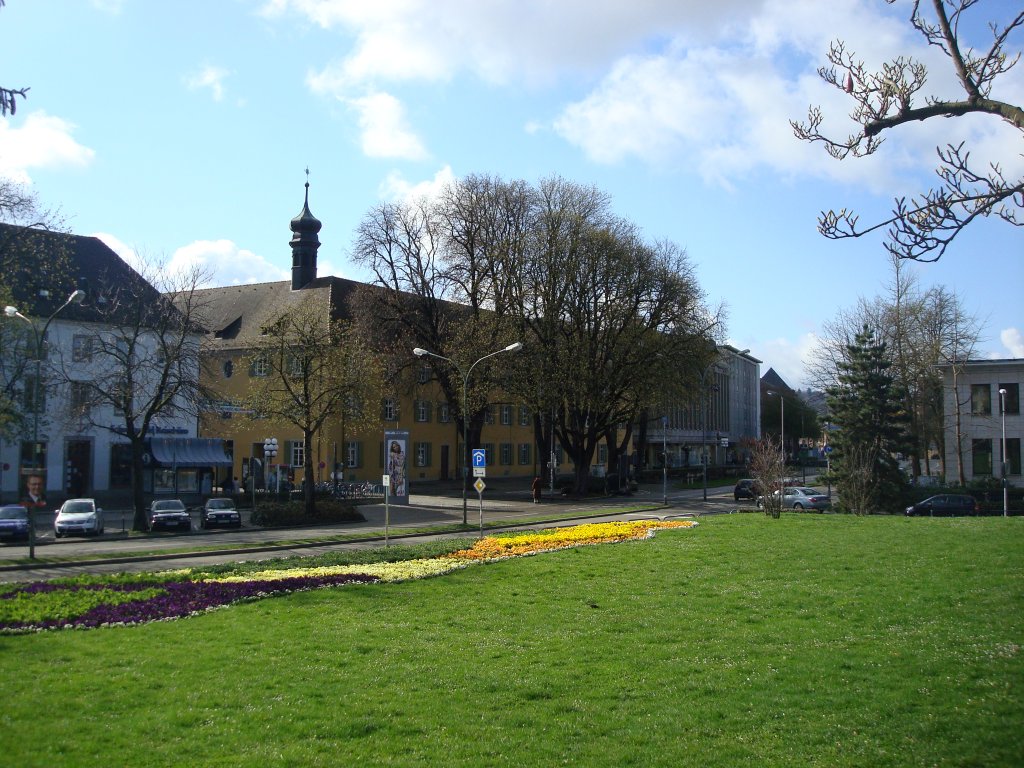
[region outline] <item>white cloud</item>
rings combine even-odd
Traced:
[[[231,73],[224,68],[211,65],[205,65],[201,69],[186,76],[185,83],[189,90],[209,89],[214,100],[218,102],[222,101],[225,93],[224,81]]]
[[[199,240],[178,248],[172,255],[166,266],[171,273],[183,272],[197,266],[208,272],[210,277],[209,284],[219,286],[290,280],[290,269],[283,269],[251,251],[241,248],[230,240],[220,239],[218,240]]]
[[[380,186],[378,192],[381,199],[393,201],[404,201],[436,197],[442,189],[454,181],[454,175],[450,166],[444,166],[431,179],[419,182],[409,182],[397,171],[390,173]]]
[[[78,143],[72,136],[76,125],[57,117],[51,116],[42,111],[36,111],[28,114],[20,128],[14,128],[8,119],[0,118],[0,175],[21,183],[31,183],[30,170],[36,168],[86,167],[95,158],[95,151]]]
[[[160,266],[169,275],[182,274],[196,267],[202,269],[208,277],[207,284],[219,286],[290,280],[290,269],[283,269],[251,251],[239,247],[229,240],[198,240],[177,249],[168,260],[154,260],[138,247],[126,243],[115,235],[100,232],[93,235],[102,241],[137,271],[147,272],[155,266]],[[328,274],[321,269],[320,274]]]
[[[380,156],[422,159],[424,153],[415,129],[381,93],[400,94],[403,86],[473,80],[509,89],[569,86],[576,93],[544,123],[595,162],[605,164],[638,161],[654,167],[689,167],[709,182],[728,187],[752,171],[766,169],[783,177],[814,176],[862,185],[889,198],[918,191],[922,176],[931,179],[936,147],[947,141],[950,121],[932,121],[891,131],[880,154],[848,162],[834,161],[821,147],[796,140],[788,121],[805,118],[810,103],[823,107],[826,133],[843,137],[857,128],[848,116],[853,104],[847,95],[824,84],[816,73],[836,35],[871,69],[899,55],[910,54],[929,65],[928,92],[956,98],[958,87],[947,58],[909,26],[905,7],[890,8],[874,0],[720,0],[714,3],[681,3],[676,0],[559,0],[494,0],[490,2],[411,0],[372,4],[353,0],[265,0],[260,13],[273,19],[292,13],[342,38],[345,55],[317,67],[306,80],[313,92],[332,96],[359,110],[364,151]],[[994,129],[996,118],[964,122],[975,158],[1002,158],[1003,165],[1022,163],[1018,132]],[[1024,67],[1003,77],[1000,96],[1012,102],[1024,89]],[[535,118],[526,123],[527,133],[537,133],[544,124]],[[392,128],[371,135],[380,121]]]
[[[1011,358],[1024,358],[1024,335],[1019,328],[1010,327],[1012,328],[1003,329],[1000,334],[1000,340],[1003,345],[1009,352]]]
[[[426,158],[428,154],[419,138],[408,128],[403,105],[399,100],[387,93],[377,92],[348,102],[357,112],[359,116],[358,120],[361,131],[361,140],[363,152],[370,157],[421,160]]]
[[[763,361],[761,368],[762,376],[770,368],[774,369],[791,388],[798,389],[807,388],[805,365],[816,353],[821,341],[816,333],[808,332],[794,340],[780,337],[763,341],[757,340],[734,341],[730,343],[741,349],[749,347],[753,356]]]

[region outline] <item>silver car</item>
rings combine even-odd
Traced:
[[[815,489],[807,487],[792,486],[784,489],[782,509],[807,510],[825,511],[831,507],[831,497]],[[757,507],[762,507],[763,499],[759,497]],[[780,493],[776,490],[772,495],[776,496]]]
[[[104,521],[103,510],[97,507],[94,499],[84,498],[66,500],[58,511],[54,523],[54,531],[57,538],[73,533],[100,535],[104,533]]]

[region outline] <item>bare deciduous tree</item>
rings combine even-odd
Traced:
[[[865,515],[875,511],[878,501],[878,476],[875,470],[878,458],[876,449],[867,444],[858,444],[854,443],[843,449],[843,470],[837,482],[837,490],[840,500],[840,509],[858,515]]]
[[[199,267],[180,273],[169,273],[160,265],[143,259],[139,274],[126,267],[120,273],[102,275],[88,291],[90,322],[76,330],[76,348],[64,351],[54,364],[68,389],[67,417],[80,428],[102,429],[123,437],[130,444],[132,469],[133,529],[146,530],[148,526],[143,486],[145,442],[160,419],[198,415],[210,396],[201,383],[202,359],[200,353],[202,304],[199,289],[208,277]]]
[[[329,303],[325,296],[315,294],[272,318],[259,342],[248,350],[249,361],[267,366],[267,375],[253,378],[243,406],[261,420],[291,425],[302,431],[304,446],[304,475],[303,495],[306,514],[314,512],[314,439],[331,419],[345,422],[347,430],[357,433],[379,423],[377,405],[382,383],[376,356],[361,342],[348,324],[332,319]]]
[[[755,482],[755,491],[758,495],[758,503],[767,516],[777,519],[781,516],[783,501],[782,489],[786,476],[785,456],[780,442],[768,438],[753,442],[750,446],[750,473]],[[774,494],[778,490],[778,495]]]
[[[976,114],[988,115],[1007,123],[1024,137],[1024,108],[992,97],[994,83],[1018,63],[1022,52],[1008,48],[1011,35],[1024,26],[1024,11],[1012,10],[1005,21],[991,21],[989,46],[978,51],[967,44],[965,13],[980,4],[975,0],[913,0],[909,22],[930,45],[938,48],[948,57],[963,93],[960,98],[924,94],[928,71],[923,62],[901,55],[872,72],[841,40],[833,43],[828,54],[829,66],[818,68],[819,76],[827,83],[845,93],[856,103],[851,116],[861,129],[842,140],[822,133],[823,113],[819,107],[811,107],[806,122],[791,121],[796,137],[806,141],[823,143],[827,152],[838,160],[876,153],[886,132],[911,122]],[[1024,178],[1007,177],[997,162],[981,168],[972,162],[969,150],[963,142],[938,147],[938,185],[913,199],[897,198],[889,219],[863,227],[853,210],[824,211],[819,218],[819,232],[832,239],[859,237],[886,227],[886,247],[896,257],[924,261],[938,261],[962,230],[979,217],[995,216],[1014,226],[1024,226]]]
[[[30,88],[12,89],[0,87],[0,117],[4,116],[8,113],[12,115],[16,114],[17,103],[16,99],[19,97],[23,99],[27,97],[27,92]],[[5,0],[0,0],[0,9],[4,6]]]

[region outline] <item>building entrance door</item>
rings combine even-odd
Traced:
[[[92,443],[88,440],[68,440],[66,444],[64,487],[69,497],[81,497],[90,494],[92,489],[92,475],[91,470],[92,464],[91,453]]]
[[[441,445],[440,466],[440,480],[449,480],[449,451],[450,447],[447,445]]]

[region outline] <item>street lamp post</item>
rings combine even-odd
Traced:
[[[825,421],[825,436],[826,471],[828,486],[828,495],[831,499],[831,469],[830,458],[831,448],[828,442],[828,434],[830,427],[830,421]]]
[[[705,390],[705,379],[707,372],[717,363],[712,363],[702,371],[700,379],[700,391],[702,412],[701,457],[703,481],[703,500],[707,502],[707,469],[706,442],[707,426],[706,422],[707,418],[707,393]]]
[[[40,455],[39,434],[40,401],[41,387],[41,361],[46,333],[50,324],[59,313],[72,303],[80,304],[85,297],[85,292],[79,289],[72,292],[64,303],[49,316],[40,331],[34,322],[20,312],[13,306],[6,306],[4,311],[6,316],[19,318],[28,324],[33,331],[35,342],[35,376],[33,390],[33,464],[38,463]],[[35,559],[35,530],[34,509],[30,504],[27,508],[29,527],[29,559]]]
[[[667,466],[668,462],[667,455],[667,432],[668,416],[662,416],[662,423],[663,449],[662,455],[663,471],[663,504],[667,507]]]
[[[782,447],[783,457],[783,465],[785,468],[786,458],[786,451],[784,437],[784,396],[782,392],[771,391],[769,390],[766,394],[773,395],[778,395],[780,402],[780,442]]]
[[[268,468],[278,453],[278,442],[276,438],[271,437],[265,439],[263,443],[264,451],[264,456]],[[277,479],[275,491],[279,494],[280,486],[280,471],[278,467],[276,474]],[[267,488],[269,492],[269,482],[267,482]]]
[[[467,490],[468,484],[468,476],[467,455],[469,450],[468,443],[468,382],[473,369],[476,365],[486,359],[505,352],[516,352],[522,349],[523,344],[518,341],[501,349],[483,356],[471,364],[467,371],[463,372],[462,368],[452,359],[429,351],[425,349],[417,347],[412,350],[417,357],[430,356],[443,360],[451,364],[463,378],[463,445],[462,458],[463,492],[462,496],[463,508],[463,526],[468,524]]]
[[[1005,403],[1007,392],[1006,388],[1000,388],[998,391],[1000,398],[1001,430],[1001,473],[1003,489],[1003,513],[1004,517],[1008,517],[1008,470],[1005,419],[1006,412]]]

